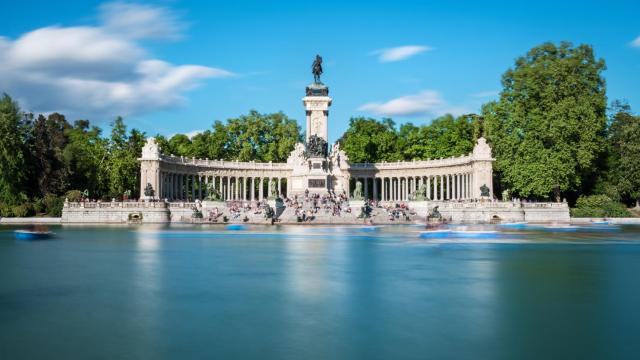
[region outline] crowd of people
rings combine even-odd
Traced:
[[[347,194],[330,192],[325,194],[313,193],[308,190],[303,194],[281,199],[281,204],[286,208],[292,208],[294,215],[298,222],[310,222],[316,219],[319,215],[333,217],[339,217],[352,214],[352,209],[349,205],[349,200]],[[259,201],[227,201],[224,208],[207,209],[202,218],[210,222],[218,222],[222,217],[227,218],[223,213],[228,213],[228,220],[235,221],[248,221],[249,217],[264,216],[270,213],[266,199]],[[384,216],[390,221],[409,220],[411,215],[416,215],[405,203],[384,203],[377,200],[365,200],[363,210],[354,215],[360,218],[370,218],[376,216]],[[195,202],[194,211],[202,211],[202,204],[199,200]],[[275,219],[284,211],[282,207],[280,212],[272,208]]]

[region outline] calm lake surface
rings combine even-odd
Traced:
[[[50,228],[58,234],[54,241],[15,241],[12,227],[0,227],[0,359],[606,359],[640,359],[640,227],[600,225],[580,227],[449,227],[454,231],[420,236],[422,227],[397,226],[372,229],[353,227],[249,227],[243,231],[226,230],[222,227],[87,227],[71,226]]]

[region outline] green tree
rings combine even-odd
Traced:
[[[610,181],[618,192],[622,197],[635,202],[636,207],[640,207],[640,116],[634,116],[628,104],[617,101],[613,105],[613,114],[611,118],[610,133],[609,141],[610,145],[609,176]]]
[[[139,177],[140,165],[137,159],[141,156],[141,151],[144,144],[145,134],[133,128],[127,136],[126,127],[122,118],[118,117],[112,125],[111,137],[109,141],[110,150],[109,159],[109,196],[119,198],[123,195],[125,191],[130,190],[135,198],[140,195]]]
[[[25,153],[24,142],[26,135],[22,121],[23,114],[20,110],[19,105],[10,98],[7,94],[3,94],[2,98],[0,98],[0,203],[13,204],[24,201],[26,197],[24,186],[26,179]]]
[[[101,136],[101,129],[95,126],[91,127],[88,120],[77,120],[72,127],[66,130],[68,142],[63,151],[63,158],[69,170],[69,180],[71,189],[82,190],[88,189],[91,196],[101,197],[107,195],[109,183],[109,142]]]
[[[358,117],[350,119],[348,128],[339,140],[340,146],[348,156],[351,162],[360,163],[368,162],[371,163],[382,161],[395,161],[403,159],[398,146],[398,135],[395,129],[395,123],[390,119],[384,119],[380,121],[370,118]]]
[[[168,142],[168,150],[167,154],[172,154],[176,156],[181,156],[190,157],[195,156],[193,149],[192,143],[188,136],[183,134],[176,134],[171,137]]]
[[[495,169],[500,174],[504,187],[511,189],[517,196],[546,198],[553,194],[558,198],[563,194],[578,191],[586,180],[593,177],[598,159],[602,154],[606,124],[606,108],[605,81],[601,74],[605,67],[604,59],[596,60],[592,48],[587,45],[573,47],[570,43],[564,42],[557,46],[551,43],[546,43],[532,49],[524,56],[517,59],[514,68],[507,71],[502,78],[503,89],[498,102],[483,106],[484,129],[497,159]]]
[[[474,131],[473,118],[466,116],[461,116],[455,119],[452,115],[448,114],[432,121],[430,125],[423,127],[423,131],[424,137],[428,145],[421,158],[423,159],[436,158],[445,158],[455,156],[465,155],[472,151],[474,144]]]
[[[296,143],[302,140],[299,126],[295,120],[291,119],[281,112],[269,114],[262,114],[252,109],[249,114],[227,120],[226,126],[227,142],[224,146],[226,154],[233,159],[241,161],[248,161],[253,160],[267,162],[285,162]],[[223,129],[214,127],[214,135]]]
[[[64,193],[67,189],[68,185],[69,170],[64,160],[63,151],[69,141],[65,133],[70,127],[64,116],[58,113],[52,113],[46,119],[43,115],[39,115],[37,119],[33,124],[32,131],[33,144],[31,148],[31,160],[33,168],[32,178],[35,182],[35,186],[37,190],[36,195],[40,197],[50,193],[60,195]]]

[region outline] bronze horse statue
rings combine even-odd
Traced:
[[[312,72],[314,76],[314,82],[317,83],[321,83],[320,80],[320,76],[323,72],[322,65],[322,58],[320,55],[316,55],[316,57],[312,65]]]

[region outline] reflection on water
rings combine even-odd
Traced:
[[[356,227],[270,227],[248,226],[244,231],[228,231],[221,227],[59,227],[57,241],[27,243],[14,241],[11,232],[0,227],[0,359],[39,358],[103,358],[348,359],[500,358],[505,359],[576,358],[584,359],[633,358],[640,352],[639,334],[640,272],[640,227],[603,225],[577,226],[536,226],[516,224],[509,226],[448,226],[426,235],[424,228],[412,226],[387,226],[371,231]]]

